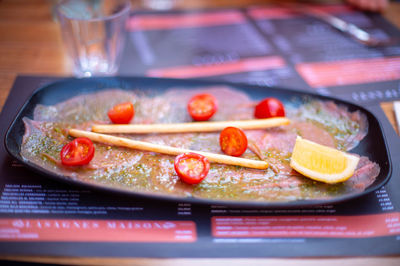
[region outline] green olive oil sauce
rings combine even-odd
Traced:
[[[208,176],[198,185],[188,185],[181,182],[174,171],[174,157],[170,156],[95,143],[95,158],[85,167],[66,167],[59,164],[61,148],[72,139],[66,135],[66,128],[78,128],[90,130],[91,125],[100,121],[108,124],[107,110],[121,101],[132,101],[135,107],[135,116],[132,123],[156,123],[191,122],[185,111],[186,103],[176,98],[176,93],[166,95],[174,95],[174,99],[163,96],[149,97],[119,90],[107,90],[96,94],[82,95],[53,106],[38,106],[35,111],[34,121],[24,118],[27,129],[22,146],[21,155],[27,160],[35,163],[51,171],[75,178],[136,191],[225,200],[280,201],[290,201],[302,199],[318,199],[334,197],[353,191],[344,183],[329,185],[310,180],[291,170],[289,166],[291,151],[282,151],[271,149],[261,150],[267,161],[273,163],[277,172],[271,169],[261,170],[212,163]],[[354,115],[338,106],[318,101],[309,101],[296,108],[287,107],[287,116],[293,120],[313,124],[330,135],[339,150],[347,150],[355,146],[366,133],[367,127],[362,114]],[[210,133],[124,135],[122,136],[189,149],[220,153],[218,132]],[[236,116],[240,119],[252,119],[252,108],[241,108]],[[216,89],[202,89],[203,92],[212,92],[223,106],[228,99]],[[289,134],[295,136],[299,129],[282,126],[278,134]],[[232,119],[232,114],[225,110],[218,115],[218,120]],[[253,102],[241,92],[237,92],[244,106]],[[253,159],[260,159],[249,148],[242,157]],[[178,93],[184,99],[195,92],[189,89]],[[231,95],[235,95],[235,90],[225,88]],[[265,129],[265,136],[271,133],[276,131]]]

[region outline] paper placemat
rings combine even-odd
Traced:
[[[340,204],[294,209],[239,208],[181,203],[163,202],[100,192],[56,182],[28,170],[10,158],[1,142],[0,154],[0,253],[6,255],[72,256],[99,257],[200,257],[217,258],[345,256],[398,255],[400,251],[400,165],[400,141],[377,102],[399,98],[400,46],[373,49],[362,47],[319,21],[268,7],[243,9],[155,13],[134,13],[129,24],[130,36],[120,71],[120,75],[139,75],[186,78],[199,78],[275,86],[281,86],[333,95],[362,104],[366,103],[382,124],[389,144],[393,168],[392,178],[384,188],[363,197]],[[4,139],[7,128],[19,109],[35,89],[60,78],[18,76],[0,115],[0,137]],[[378,35],[399,35],[398,31],[380,17],[369,15],[340,6],[323,7],[334,14],[366,28]]]

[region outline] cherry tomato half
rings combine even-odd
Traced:
[[[214,96],[213,96],[209,94],[200,94],[193,96],[189,101],[187,107],[189,113],[194,120],[199,121],[204,121],[208,120],[214,115],[217,110],[217,102]]]
[[[87,138],[83,137],[79,137],[70,142],[63,147],[60,153],[61,159],[62,164],[68,166],[79,166],[88,164],[92,160],[94,156],[95,149],[93,144],[91,140]]]
[[[175,170],[180,179],[184,182],[190,184],[197,184],[201,182],[207,175],[209,171],[210,165],[208,159],[204,156],[199,154],[193,153],[186,153],[178,155],[175,159],[174,164]]]
[[[116,105],[111,109],[108,111],[108,115],[111,121],[115,124],[128,124],[132,119],[134,115],[134,107],[132,103],[130,102],[124,102],[126,103],[121,103]]]
[[[240,156],[246,151],[248,144],[247,138],[245,134],[241,129],[234,127],[227,127],[222,131],[221,131],[219,140],[221,149],[225,154],[232,156]]]
[[[282,102],[275,98],[266,98],[257,104],[255,108],[254,116],[259,119],[263,118],[278,117],[284,117],[285,115],[285,111]]]

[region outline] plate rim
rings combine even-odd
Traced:
[[[53,180],[97,190],[108,193],[115,193],[154,200],[166,201],[183,202],[198,204],[232,206],[260,207],[273,209],[282,208],[289,208],[310,207],[320,205],[338,204],[353,199],[359,198],[379,189],[388,183],[391,177],[393,168],[387,138],[380,121],[371,111],[355,103],[331,96],[322,95],[312,92],[304,90],[298,90],[276,86],[262,86],[244,83],[235,83],[223,81],[219,81],[192,79],[159,78],[135,76],[115,76],[111,77],[92,77],[88,78],[62,77],[58,80],[44,84],[35,89],[17,112],[7,129],[4,139],[4,145],[8,154],[28,168],[36,173]],[[175,196],[167,194],[160,194],[141,191],[136,191],[93,182],[86,182],[80,179],[76,179],[52,172],[38,165],[25,160],[20,154],[21,142],[17,145],[20,150],[16,154],[10,146],[10,135],[12,130],[16,125],[22,113],[36,94],[49,87],[64,83],[84,81],[93,81],[97,83],[101,83],[107,80],[127,81],[132,82],[138,79],[145,81],[149,80],[160,82],[168,82],[177,83],[176,86],[190,84],[197,86],[213,86],[220,85],[232,87],[244,92],[246,88],[271,89],[275,91],[295,94],[313,97],[318,99],[329,100],[342,104],[348,107],[352,106],[372,117],[379,126],[379,131],[382,135],[382,139],[385,146],[384,149],[387,155],[387,173],[383,180],[375,186],[371,185],[361,192],[349,194],[329,199],[296,200],[294,201],[265,201],[221,200],[204,198]],[[77,96],[76,93],[70,97]]]

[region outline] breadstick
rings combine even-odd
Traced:
[[[243,129],[261,129],[280,126],[289,124],[290,120],[285,117],[277,117],[273,118],[260,119],[248,120],[225,121],[207,122],[176,123],[166,124],[129,124],[123,125],[119,124],[107,125],[92,125],[92,131],[100,133],[173,133],[196,132],[209,132],[221,130],[228,126],[237,127]]]
[[[264,169],[268,168],[268,163],[264,161],[255,160],[236,157],[212,153],[208,152],[196,151],[168,146],[164,145],[155,144],[147,142],[133,140],[126,138],[97,133],[75,129],[70,129],[68,134],[74,137],[86,137],[96,142],[100,142],[105,144],[109,144],[117,146],[121,146],[129,148],[160,153],[172,155],[178,155],[184,153],[191,152],[200,154],[208,158],[211,162],[220,163],[258,169]]]

